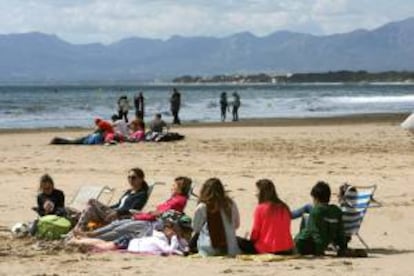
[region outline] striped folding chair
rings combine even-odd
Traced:
[[[363,245],[368,249],[370,249],[359,233],[359,231],[365,215],[369,207],[379,207],[380,205],[373,197],[377,187],[376,185],[368,186],[355,186],[349,185],[346,189],[343,196],[342,196],[340,205],[343,213],[343,220],[345,235],[348,237],[357,236]],[[370,203],[374,203],[377,205],[374,206]]]

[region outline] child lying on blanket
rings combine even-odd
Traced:
[[[82,245],[88,246],[90,250],[106,251],[111,250],[125,249],[129,252],[138,253],[143,253],[161,255],[187,255],[189,250],[188,245],[188,238],[191,234],[191,219],[183,214],[180,218],[176,219],[169,217],[163,219],[161,231],[153,230],[150,236],[138,238],[131,238],[131,236],[126,235],[114,241],[106,241],[90,238],[75,238],[70,241],[69,244]]]

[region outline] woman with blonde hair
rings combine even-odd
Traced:
[[[195,234],[198,235],[197,248],[200,255],[205,256],[227,255],[232,256],[237,255],[240,251],[236,238],[236,230],[239,226],[240,222],[239,213],[235,203],[225,192],[222,182],[217,178],[209,178],[203,185],[201,189],[198,206],[196,208],[193,221],[193,229]]]

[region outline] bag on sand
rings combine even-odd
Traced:
[[[66,218],[55,215],[47,215],[40,218],[37,224],[37,228],[36,235],[39,238],[47,239],[51,240],[60,239],[62,235],[66,234],[70,231],[71,227],[71,222],[67,219]]]

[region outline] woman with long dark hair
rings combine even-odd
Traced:
[[[78,233],[87,230],[87,224],[91,221],[105,226],[115,220],[131,216],[130,209],[142,210],[148,199],[148,185],[145,180],[145,176],[143,170],[139,168],[133,168],[129,170],[127,179],[130,187],[123,195],[115,205],[108,206],[94,199],[90,199],[86,207],[81,214],[79,220],[74,229],[74,231]]]
[[[291,216],[289,208],[278,196],[274,185],[272,181],[267,179],[262,179],[256,182],[258,202],[259,203],[254,212],[254,220],[250,238],[249,240],[239,238],[238,241],[241,248],[244,253],[252,254],[259,253],[266,253],[283,254],[290,253],[294,247],[294,245],[291,234]]]
[[[193,225],[194,234],[198,235],[197,248],[200,255],[205,256],[225,255],[234,256],[240,252],[237,242],[235,232],[240,223],[239,213],[235,203],[225,192],[222,182],[217,178],[209,178],[203,185],[200,193],[199,202],[194,214]]]

